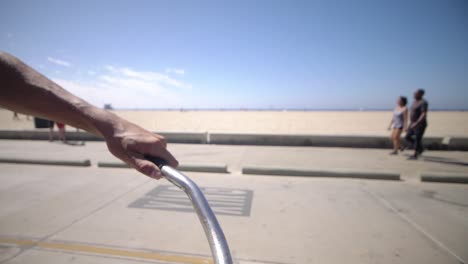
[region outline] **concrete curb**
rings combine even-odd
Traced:
[[[287,176],[316,177],[324,177],[347,178],[367,179],[390,180],[400,180],[400,173],[392,172],[380,172],[364,171],[342,170],[310,170],[306,169],[284,168],[264,167],[251,166],[247,167],[242,167],[242,174],[270,175]]]
[[[218,133],[210,133],[210,144],[217,144],[240,145],[262,145],[285,146],[306,146],[329,147],[340,147],[363,148],[391,148],[392,143],[388,136],[370,136],[324,135],[301,135],[297,134],[293,135],[269,134],[240,134]],[[424,139],[424,147],[430,150],[439,150],[449,148],[453,150],[464,150],[464,146],[458,146],[452,142],[459,142],[452,138],[450,146],[443,144],[444,137],[428,137]]]
[[[459,183],[468,184],[468,174],[456,174],[452,173],[436,172],[423,172],[425,173],[421,173],[420,177],[422,182],[430,182],[449,183]]]
[[[468,138],[455,137],[451,137],[448,146],[448,150],[457,150],[468,151]]]
[[[199,144],[207,144],[208,137],[208,133],[201,133],[193,132],[189,133],[183,132],[152,132],[164,136],[168,142],[173,143],[178,143]]]
[[[166,138],[168,142],[175,143],[203,144],[207,144],[207,133],[194,133],[172,132],[157,132]],[[8,130],[0,130],[0,139],[35,140],[49,140],[49,135],[47,130],[26,130],[22,131]],[[87,132],[81,131],[67,131],[66,135],[68,140],[77,141],[103,141],[103,138]],[[57,137],[57,132],[55,132],[55,133]]]
[[[194,172],[216,173],[228,173],[228,170],[227,165],[223,164],[182,164],[177,167],[177,169],[181,171]],[[129,168],[127,164],[120,162],[98,162],[98,167],[105,168]]]
[[[89,159],[81,160],[53,160],[35,159],[31,159],[11,158],[0,158],[0,163],[4,163],[25,164],[46,165],[71,166],[86,167],[92,166],[91,165],[91,163]]]
[[[391,148],[391,142],[388,136],[364,136],[330,135],[305,135],[295,134],[291,135],[285,134],[259,134],[209,133],[164,132],[156,132],[162,135],[171,143],[208,144],[247,145],[295,146],[337,147],[364,148]],[[468,137],[426,137],[423,142],[425,147],[429,150],[455,150],[468,151]],[[0,130],[0,139],[27,140],[48,140],[48,131],[44,130],[22,130],[18,131],[12,130]],[[67,134],[67,139],[75,141],[102,141],[102,138],[86,132],[69,131]]]
[[[215,144],[244,145],[264,145],[287,146],[315,146],[338,147],[374,147],[378,146],[387,148],[391,146],[391,142],[387,137],[369,136],[339,136],[317,135],[292,135],[270,134],[240,134],[218,133],[210,133],[210,143]]]
[[[0,139],[26,140],[49,140],[48,131],[44,130],[25,130],[21,131],[5,130],[0,130]],[[100,137],[87,132],[67,131],[66,135],[68,140],[79,141],[103,141],[103,138]],[[55,136],[57,137],[57,133],[55,130]]]
[[[126,163],[120,162],[98,162],[97,165],[98,167],[103,168],[130,168]]]

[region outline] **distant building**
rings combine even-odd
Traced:
[[[111,104],[104,104],[104,109],[109,110],[113,110],[113,108]]]

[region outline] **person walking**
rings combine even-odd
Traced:
[[[64,143],[66,143],[65,126],[65,124],[63,123],[58,122],[56,123],[59,131],[59,140],[60,140]]]
[[[393,112],[393,117],[389,125],[388,129],[391,130],[391,137],[393,145],[393,151],[389,155],[397,155],[400,149],[401,145],[401,136],[402,132],[407,130],[408,116],[408,110],[406,106],[407,104],[407,98],[401,95],[397,100],[397,104]]]
[[[428,102],[423,98],[425,94],[425,89],[417,89],[414,94],[414,101],[411,106],[410,111],[410,125],[406,134],[405,139],[407,142],[414,146],[414,154],[408,158],[412,160],[419,158],[417,157],[423,153],[423,148],[422,141],[424,133],[427,127],[427,122]]]

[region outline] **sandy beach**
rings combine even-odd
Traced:
[[[382,111],[252,111],[131,111],[115,110],[116,114],[152,131],[158,132],[209,132],[242,133],[283,134],[345,135],[388,135],[387,128],[393,113]],[[468,112],[444,111],[429,112],[427,136],[457,136],[468,137]],[[25,116],[20,115],[20,120],[13,120],[13,113],[3,109],[0,112],[0,130],[30,130],[35,128],[32,119],[28,121]]]

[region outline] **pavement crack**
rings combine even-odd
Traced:
[[[452,250],[435,237],[432,235],[421,226],[414,221],[392,205],[390,202],[383,197],[367,189],[362,188],[363,191],[368,194],[386,208],[397,215],[401,219],[408,224],[425,237],[431,241],[442,250],[444,251],[453,257],[461,264],[466,264],[467,262],[459,256]]]

